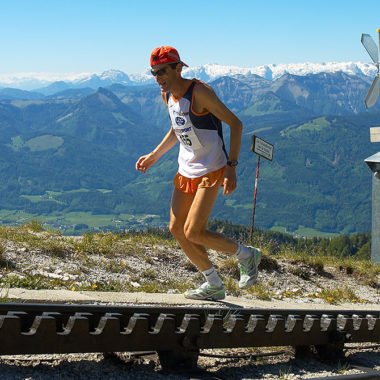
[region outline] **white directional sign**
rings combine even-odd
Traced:
[[[380,127],[374,127],[370,128],[370,138],[371,142],[380,142]]]
[[[366,96],[365,101],[366,107],[369,108],[373,106],[376,102],[380,93],[380,83],[379,74],[376,74],[376,75]]]
[[[252,135],[252,145],[251,150],[255,153],[267,159],[268,160],[272,161],[273,157],[273,153],[274,147],[273,145],[265,141],[254,135]]]
[[[365,98],[365,104],[367,108],[372,107],[376,102],[379,96],[380,92],[380,86],[379,67],[380,45],[380,29],[377,29],[379,43],[377,46],[369,34],[362,34],[361,41],[377,68],[377,73],[367,94]]]
[[[367,51],[371,58],[375,64],[379,61],[378,50],[378,48],[376,44],[372,38],[369,34],[364,34],[363,32],[361,39],[361,41],[363,45]]]

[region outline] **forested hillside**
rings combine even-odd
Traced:
[[[172,179],[176,170],[176,147],[144,175],[135,171],[134,164],[139,156],[152,150],[169,128],[167,114],[157,86],[128,86],[113,84],[107,88],[91,89],[66,89],[52,95],[22,91],[0,90],[0,173],[3,179],[0,185],[0,217],[3,223],[23,222],[27,219],[38,218],[71,233],[89,228],[125,228],[167,223],[172,186]],[[251,222],[254,180],[257,158],[250,150],[251,136],[255,134],[275,145],[273,162],[261,161],[261,166],[255,222],[257,227],[297,233],[301,235],[366,232],[370,230],[371,192],[371,174],[363,160],[377,151],[376,145],[369,142],[369,128],[378,124],[380,111],[364,112],[362,101],[368,86],[367,79],[338,73],[304,76],[286,75],[272,82],[259,77],[220,78],[211,84],[219,96],[244,122],[244,133],[238,169],[238,189],[228,197],[219,196],[213,217],[247,225]],[[228,128],[224,127],[225,139],[228,146]]]

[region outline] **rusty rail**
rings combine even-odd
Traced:
[[[380,311],[352,310],[297,310],[205,308],[174,307],[116,306],[6,303],[0,305],[0,355],[93,352],[157,351],[162,365],[168,367],[173,365],[196,366],[200,349],[216,348],[278,346],[291,346],[301,349],[306,346],[315,346],[320,353],[327,356],[342,351],[345,342],[380,342]]]

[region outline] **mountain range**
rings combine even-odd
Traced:
[[[116,83],[127,85],[142,85],[155,83],[151,75],[149,69],[139,74],[127,74],[120,70],[111,69],[99,74],[95,73],[64,74],[60,73],[56,74],[50,73],[30,73],[0,74],[0,88],[15,88],[23,90],[33,90],[48,95],[71,88],[79,88],[88,87],[93,88],[104,87]],[[243,77],[248,78],[258,76],[271,81],[277,79],[285,74],[291,74],[301,76],[305,76],[310,74],[343,72],[349,75],[368,76],[374,76],[376,73],[376,68],[373,64],[358,62],[330,62],[328,63],[304,63],[282,64],[271,64],[248,68],[243,68],[235,66],[229,66],[214,64],[206,64],[201,66],[184,68],[183,72],[184,76],[190,78],[195,77],[206,82],[214,81],[215,79],[226,76],[238,78]]]
[[[117,71],[114,76],[82,77],[80,82],[56,82],[33,91],[11,88],[0,89],[0,173],[0,219],[4,223],[13,221],[10,215],[17,211],[52,219],[61,227],[67,214],[89,213],[100,218],[109,213],[127,226],[137,226],[136,215],[144,216],[144,221],[167,222],[173,177],[176,170],[176,148],[163,157],[144,175],[135,171],[134,164],[139,156],[152,150],[169,128],[169,121],[157,84],[147,83],[138,85],[128,76],[130,82],[117,83]],[[364,65],[360,71],[347,73],[341,70],[297,75],[286,72],[281,76],[268,78],[252,73],[235,72],[231,75],[215,75],[215,79],[209,81],[218,95],[243,121],[244,132],[238,170],[239,185],[237,191],[227,197],[219,196],[213,217],[248,225],[251,219],[254,176],[257,157],[250,151],[251,134],[257,135],[275,146],[273,162],[262,161],[255,221],[258,227],[280,229],[301,234],[307,229],[315,234],[365,232],[370,230],[371,196],[371,174],[363,160],[376,152],[376,145],[369,142],[369,127],[377,125],[380,115],[378,104],[369,111],[365,109],[363,100],[372,80],[363,70],[371,67]],[[224,127],[225,139],[228,146],[228,128]],[[76,223],[84,228],[91,226],[83,223]]]

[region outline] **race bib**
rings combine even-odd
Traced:
[[[185,147],[191,150],[197,150],[201,148],[202,148],[202,146],[192,126],[186,126],[188,127],[180,128],[174,128],[174,132],[175,132],[178,139]]]

